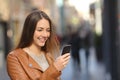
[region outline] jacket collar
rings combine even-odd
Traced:
[[[23,56],[23,57],[18,57],[20,58],[20,61],[21,59],[24,63],[25,62],[23,58],[26,57],[27,59],[27,65],[32,68],[37,69],[43,72],[42,68],[41,68],[35,60],[26,52],[22,49],[19,49],[20,53],[19,55],[22,56]],[[49,55],[45,54],[47,55],[45,55],[49,65],[53,64],[52,63],[52,60],[51,62]]]
[[[19,51],[17,51],[19,55],[18,54],[18,58],[19,58],[21,62],[23,62],[24,65],[27,65],[32,68],[37,69],[43,72],[42,68],[41,68],[37,62],[26,52],[22,49],[21,48],[17,50]],[[53,63],[52,56],[51,58],[50,53],[49,53],[45,54],[45,55],[49,65],[51,65]],[[23,59],[24,56],[25,59]]]
[[[38,70],[42,71],[42,69],[38,64],[31,56],[26,53],[28,57],[28,64],[27,65],[32,68],[38,69]]]
[[[28,63],[31,68],[34,68],[39,70],[43,72],[42,68],[41,68],[37,62],[29,55],[27,53],[28,57]],[[48,61],[49,67],[51,65],[53,61],[51,60],[49,55],[47,54],[45,54],[46,60]]]

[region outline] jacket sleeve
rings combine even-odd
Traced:
[[[7,60],[7,70],[9,77],[13,80],[30,80],[24,71],[19,62],[16,56],[10,53],[9,55],[8,53]]]
[[[39,80],[60,80],[59,77],[61,73],[61,71],[58,71],[55,67],[54,65],[50,65],[48,69],[43,73],[41,79]]]

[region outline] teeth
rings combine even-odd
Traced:
[[[39,37],[39,40],[43,40],[42,41],[46,39],[42,37]]]
[[[43,37],[38,37],[41,39]]]

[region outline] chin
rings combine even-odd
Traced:
[[[38,45],[42,47],[46,45],[43,43]]]

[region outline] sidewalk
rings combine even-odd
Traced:
[[[6,70],[6,62],[4,58],[4,54],[1,50],[0,52],[0,80],[10,80]]]
[[[7,73],[6,68],[6,62],[4,61],[2,66],[0,68],[0,80],[10,80],[10,79]]]
[[[85,54],[83,53],[80,54],[81,59],[81,63],[80,67],[81,65],[81,70],[78,70],[74,64],[75,62],[71,59],[69,64],[67,66],[63,71],[62,76],[61,75],[62,80],[109,80],[111,79],[109,78],[106,79],[106,78],[108,74],[106,74],[106,72],[105,67],[103,63],[97,62],[95,55],[95,53],[93,52],[91,52],[88,60],[88,65],[86,68],[86,63]]]

